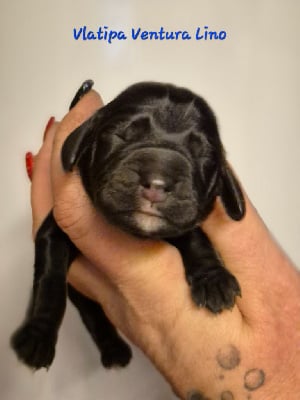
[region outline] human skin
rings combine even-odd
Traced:
[[[221,256],[226,266],[237,278],[242,288],[242,297],[237,298],[235,307],[215,316],[204,308],[196,307],[191,298],[180,255],[175,248],[164,242],[140,239],[129,235],[108,223],[103,216],[94,210],[82,186],[76,170],[72,173],[65,173],[61,167],[60,153],[63,142],[69,134],[103,104],[99,95],[92,90],[59,122],[54,123],[49,130],[41,148],[34,160],[31,196],[33,219],[33,236],[51,208],[58,224],[68,235],[82,253],[72,264],[68,277],[71,284],[86,295],[100,303],[115,326],[143,351],[161,372],[180,398],[194,400],[277,400],[299,400],[300,378],[298,370],[300,366],[300,274],[272,237],[246,195],[246,214],[243,220],[237,222],[230,220],[217,199],[213,212],[201,226]]]

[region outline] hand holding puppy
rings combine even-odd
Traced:
[[[170,383],[179,396],[186,399],[242,399],[251,396],[256,399],[297,399],[300,391],[300,381],[297,375],[300,362],[300,276],[292,264],[274,241],[247,198],[246,200],[246,217],[238,223],[230,220],[219,202],[202,226],[224,261],[228,270],[236,276],[241,286],[243,297],[237,299],[237,304],[232,311],[225,311],[216,317],[204,309],[197,308],[191,300],[180,256],[175,248],[163,242],[136,239],[111,225],[93,208],[77,174],[65,174],[61,166],[61,147],[68,135],[102,105],[101,98],[91,90],[66,116],[62,121],[51,126],[41,150],[35,159],[32,186],[32,198],[34,233],[38,228],[48,212],[53,207],[56,221],[83,254],[73,264],[69,274],[69,280],[76,288],[101,304],[110,320],[127,336],[145,352]]]

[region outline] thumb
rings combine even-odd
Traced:
[[[243,315],[251,319],[258,317],[260,311],[270,312],[270,308],[280,311],[282,307],[282,299],[285,295],[287,286],[296,293],[299,289],[299,275],[290,261],[276,242],[245,193],[246,213],[243,219],[237,222],[230,219],[227,215],[219,199],[218,199],[212,212],[202,226],[203,229],[220,255],[227,269],[236,276],[240,284],[242,292],[242,298],[237,298],[237,303]],[[274,294],[276,288],[277,295]]]

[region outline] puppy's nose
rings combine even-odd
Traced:
[[[156,203],[165,201],[167,197],[166,186],[166,182],[160,179],[154,179],[147,182],[142,185],[142,192],[141,192],[143,197],[148,200],[152,203]]]

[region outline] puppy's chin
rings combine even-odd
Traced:
[[[158,232],[165,227],[165,222],[161,216],[159,215],[150,214],[143,212],[139,211],[135,211],[137,212],[134,212],[132,217],[137,228],[139,229],[147,235],[154,235]]]
[[[152,214],[138,210],[130,212],[122,212],[105,214],[106,218],[112,223],[127,232],[141,238],[156,239],[160,240],[179,236],[185,232],[191,230],[197,223],[193,223],[183,226],[177,226],[163,217],[158,215]]]

